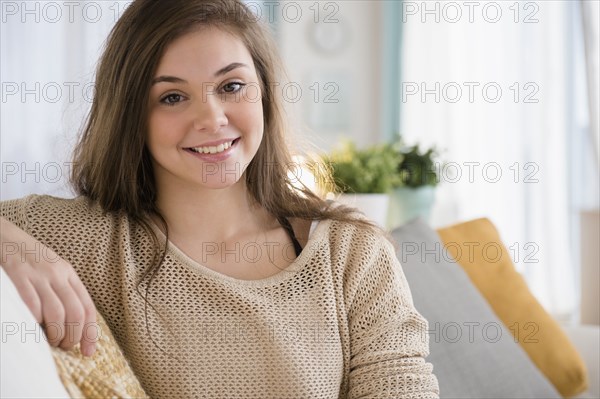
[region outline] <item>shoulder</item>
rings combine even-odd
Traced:
[[[344,279],[354,279],[369,273],[377,273],[385,269],[389,272],[397,261],[393,245],[383,231],[356,223],[345,221],[326,220],[321,223],[321,234],[327,237],[323,240],[323,236],[318,242],[326,242],[333,270],[336,275],[344,275]]]
[[[385,233],[381,230],[350,221],[340,221],[330,220],[328,222],[329,226],[328,231],[329,241],[333,250],[345,252],[350,251],[361,251],[365,253],[377,252],[382,249],[388,249],[393,247]]]
[[[81,196],[70,198],[57,197],[49,195],[37,195],[35,194],[28,197],[31,204],[41,205],[45,206],[49,206],[59,208],[79,207],[83,206],[88,207],[94,206],[94,202],[87,197]]]
[[[0,215],[12,222],[28,233],[39,239],[49,235],[55,236],[64,234],[68,231],[70,235],[77,235],[86,232],[95,232],[100,235],[125,216],[107,213],[95,202],[84,196],[73,198],[61,198],[48,195],[31,195],[20,199],[0,202]]]
[[[336,212],[341,211],[345,220],[327,220],[330,224],[330,238],[332,245],[336,248],[347,248],[350,243],[353,248],[359,247],[364,248],[377,248],[389,242],[384,231],[372,225],[368,225],[368,219],[356,208],[350,207],[335,201],[328,201],[329,206]]]
[[[12,201],[8,201],[19,207],[20,212],[23,212],[25,217],[30,220],[35,220],[40,218],[54,220],[58,222],[62,220],[71,220],[79,218],[83,218],[88,219],[96,217],[102,217],[104,213],[99,205],[88,198],[83,196],[72,198],[63,198],[46,195],[31,195],[22,199]]]
[[[398,297],[391,302],[398,303],[412,304],[411,293],[395,251],[394,246],[388,239],[385,232],[349,222],[328,221],[328,240],[330,265],[333,278],[344,299],[345,306],[348,311],[357,303],[367,304],[374,297]]]

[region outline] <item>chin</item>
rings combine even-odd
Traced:
[[[225,189],[233,186],[239,183],[243,178],[244,174],[239,171],[236,172],[230,171],[227,173],[204,173],[201,178],[196,177],[195,183],[204,188],[213,189]]]

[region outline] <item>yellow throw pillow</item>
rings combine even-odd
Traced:
[[[513,265],[510,254],[502,243],[498,232],[488,219],[478,219],[472,221],[437,230],[444,244],[444,248],[464,269],[473,283],[487,300],[497,315],[511,332],[516,342],[520,344],[532,360],[563,396],[568,397],[576,395],[586,390],[588,384],[585,364],[576,350],[558,324],[544,309],[529,290],[525,281]]]
[[[68,351],[53,347],[52,352],[59,375],[66,389],[72,398],[92,398],[96,399],[115,398],[148,398],[132,370],[105,321],[99,313],[97,313],[98,331],[98,338],[94,355],[90,357],[84,357],[81,353],[79,345]]]

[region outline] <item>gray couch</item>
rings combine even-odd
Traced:
[[[426,359],[433,364],[435,373],[439,381],[441,398],[560,398],[561,396],[530,359],[526,353],[514,340],[510,332],[502,323],[459,265],[422,253],[423,248],[430,249],[442,245],[436,232],[419,218],[391,232],[397,246],[397,253],[410,286],[416,308],[429,321],[430,356]],[[583,356],[590,374],[588,391],[578,397],[596,398],[600,396],[598,389],[599,328],[595,327],[572,327],[566,330]]]

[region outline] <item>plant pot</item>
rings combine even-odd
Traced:
[[[341,194],[338,199],[338,202],[358,209],[365,214],[366,217],[376,223],[380,226],[385,228],[386,224],[388,208],[389,206],[389,194]]]
[[[435,200],[435,187],[431,186],[423,186],[418,188],[413,188],[403,187],[395,189],[390,195],[387,224],[388,229],[392,229],[400,226],[415,218],[420,217],[426,221],[429,221],[430,214]]]

